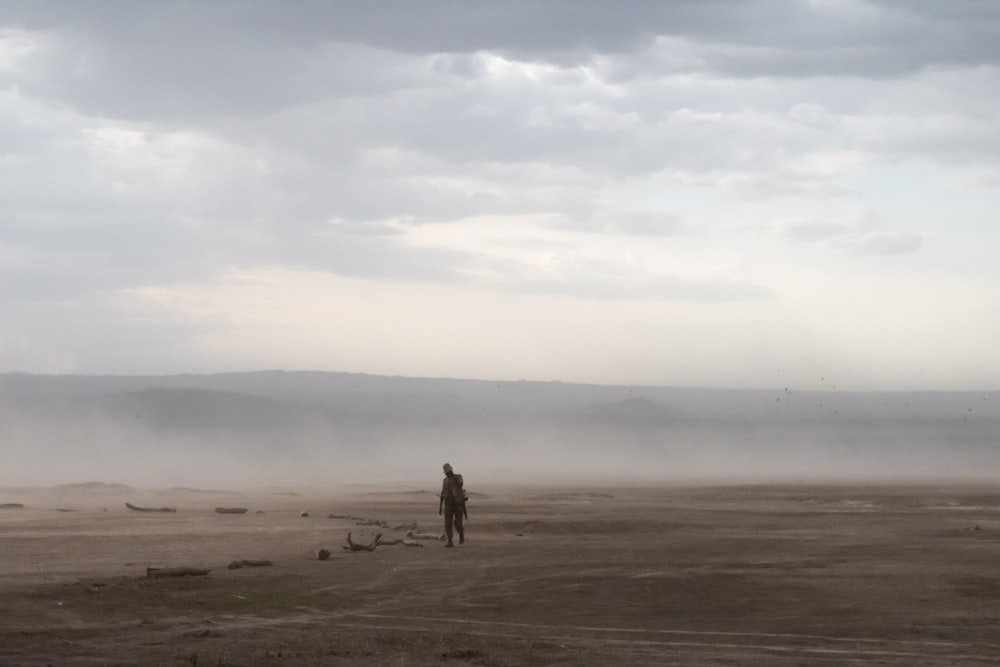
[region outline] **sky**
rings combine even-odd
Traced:
[[[49,374],[169,374],[271,369],[340,371],[391,375],[675,386],[852,390],[997,390],[1000,376],[1000,226],[1000,2],[980,1],[775,0],[362,2],[0,1],[0,370]]]

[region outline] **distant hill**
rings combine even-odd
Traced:
[[[84,483],[76,483],[60,484],[53,487],[55,491],[74,494],[75,495],[87,494],[106,495],[118,494],[119,495],[131,493],[135,491],[134,487],[125,484],[115,483],[93,482],[86,482]]]

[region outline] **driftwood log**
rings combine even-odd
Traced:
[[[347,544],[343,546],[344,550],[353,552],[362,551],[366,551],[373,552],[381,544],[382,533],[378,533],[370,544],[366,545],[353,542],[351,533],[349,531],[346,538]]]
[[[401,523],[388,527],[392,530],[417,530],[417,522],[412,522],[408,524]]]
[[[0,509],[23,509],[24,505],[20,503],[0,503]]]
[[[184,567],[164,568],[160,568],[146,567],[147,577],[153,578],[166,577],[201,576],[207,575],[212,569]]]
[[[235,560],[229,563],[228,569],[238,569],[246,567],[260,567],[273,566],[273,562],[269,560],[257,559],[241,559],[239,560]]]
[[[125,502],[125,506],[129,509],[134,511],[147,512],[154,512],[175,513],[177,508],[149,508],[132,505],[131,503]]]
[[[354,521],[355,525],[364,526],[376,526],[386,528],[390,530],[404,530],[411,529],[415,530],[417,527],[417,522],[405,523],[399,523],[392,526],[386,521],[376,519],[343,514],[329,513],[326,518],[333,519],[345,519]]]
[[[248,508],[238,507],[216,507],[215,510],[216,513],[225,514],[244,514],[248,512]]]
[[[412,540],[432,540],[443,541],[447,537],[443,534],[420,532],[412,530],[408,530],[406,533],[406,537]]]
[[[390,540],[384,540],[379,543],[380,546],[397,545],[401,544],[405,546],[414,547],[423,547],[423,544],[415,540],[407,538],[397,538]]]

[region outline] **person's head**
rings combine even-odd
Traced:
[[[453,473],[453,469],[450,463],[445,463],[443,466],[443,470],[445,475],[450,477]]]

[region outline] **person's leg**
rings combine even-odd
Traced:
[[[457,506],[455,512],[455,529],[457,530],[459,537],[459,543],[464,545],[464,527],[462,510],[461,506]]]
[[[455,510],[454,506],[448,503],[445,503],[444,513],[445,521],[445,532],[447,539],[447,546],[453,546],[453,524],[455,516]]]

